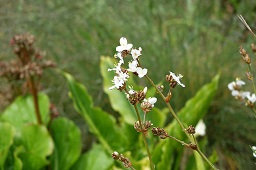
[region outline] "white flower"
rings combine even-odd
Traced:
[[[143,102],[147,102],[151,104],[151,105],[153,109],[155,103],[157,102],[157,98],[153,97],[149,97],[148,99],[144,99]]]
[[[137,67],[136,71],[138,74],[138,75],[140,78],[144,77],[147,73],[147,69],[146,68],[142,69],[141,67]]]
[[[121,64],[120,61],[116,67],[112,69],[108,69],[108,71],[112,71],[114,70],[116,74],[113,79],[112,81],[114,85],[109,88],[111,90],[115,88],[119,89],[119,88],[123,86],[126,81],[128,80],[129,76],[129,74],[122,71],[121,66]]]
[[[253,151],[253,155],[256,159],[256,146],[252,146],[251,148]]]
[[[256,95],[254,93],[251,95],[249,94],[246,96],[249,101],[253,103],[256,101]]]
[[[250,92],[246,91],[245,92],[241,91],[234,90],[231,92],[232,96],[233,96],[240,99],[245,99],[249,94],[250,96]]]
[[[136,60],[131,61],[133,62],[129,62],[129,68],[127,70],[131,72],[136,72],[137,71],[137,67],[138,63]]]
[[[229,90],[233,91],[234,90],[240,90],[240,89],[244,84],[245,86],[245,82],[241,80],[237,79],[235,80],[237,81],[234,81],[228,84],[228,86]]]
[[[116,49],[117,52],[121,52],[125,50],[130,51],[133,45],[131,44],[127,44],[127,39],[125,37],[121,37],[120,40],[120,46],[117,46]]]
[[[141,54],[142,48],[141,47],[137,50],[138,49],[133,49],[131,50],[131,54],[134,60],[136,60]]]
[[[195,135],[197,135],[204,136],[206,132],[206,126],[202,119],[198,122],[198,123],[195,128]]]
[[[143,90],[144,94],[148,93],[147,92],[147,88],[146,86]]]
[[[120,59],[119,63],[124,64],[124,61],[121,53],[120,52],[114,55],[115,58],[119,58]]]
[[[184,76],[180,74],[177,75],[177,77],[174,73],[170,72],[170,74],[172,77],[180,86],[185,87],[185,85],[180,82],[180,79]]]

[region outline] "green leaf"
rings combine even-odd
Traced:
[[[25,125],[33,123],[37,123],[37,120],[35,115],[35,111],[33,103],[33,98],[30,94],[25,96],[21,96],[17,97],[13,103],[5,110],[1,117],[4,121],[6,121],[10,123],[16,127],[16,129],[20,129],[23,125]],[[44,124],[47,124],[49,120],[49,99],[47,95],[43,93],[39,93],[38,98],[40,111]]]
[[[9,149],[13,143],[14,133],[15,135],[15,130],[13,126],[8,123],[2,122],[0,122],[0,169],[3,169],[4,165]]]
[[[128,102],[126,97],[125,94],[115,89],[111,91],[109,89],[112,85],[111,79],[112,80],[115,74],[112,72],[108,71],[109,68],[113,68],[114,67],[114,63],[112,59],[110,57],[106,57],[102,56],[101,59],[100,66],[101,72],[102,78],[103,76],[104,91],[108,96],[110,100],[111,105],[114,110],[118,112],[122,115],[122,117],[126,123],[133,125],[136,120],[137,120],[136,116],[135,111],[132,105]]]
[[[110,157],[112,156],[108,155],[104,152],[104,147],[103,149],[101,145],[93,145],[92,149],[88,152],[82,155],[71,169],[72,170],[108,170],[113,163],[115,161]]]
[[[39,170],[43,167],[48,164],[47,157],[52,154],[53,150],[53,143],[52,139],[45,126],[39,125],[28,125],[30,126],[26,126],[22,127],[21,132],[20,141],[21,139],[21,146],[23,146],[23,151],[18,155],[22,161],[23,163],[23,169]]]
[[[195,151],[193,151],[195,157],[196,163],[196,169],[205,170],[204,161],[202,157],[201,158],[200,154]]]
[[[216,75],[209,84],[204,85],[196,94],[195,96],[186,102],[185,106],[181,109],[177,115],[183,124],[192,125],[196,125],[198,121],[202,118],[207,111],[210,105],[211,101],[212,101],[217,90],[218,85],[219,75]],[[176,153],[182,153],[183,146],[177,142],[170,139],[171,140],[166,140],[160,141],[156,147],[156,148],[153,153],[153,160],[156,164],[157,169],[161,169],[165,167],[166,168],[166,161],[172,160],[175,156],[172,154],[175,153],[175,149],[180,151]],[[178,124],[176,120],[173,120],[165,129],[169,135],[173,136],[181,140],[186,140],[187,138],[185,134],[182,130],[180,126]],[[167,169],[170,169],[171,164],[167,164],[170,166]],[[168,152],[165,151],[167,150]]]
[[[95,135],[104,147],[109,154],[116,150],[122,150],[127,149],[128,143],[129,143],[129,139],[123,134],[122,129],[118,126],[114,117],[98,108],[93,106],[93,104],[92,100],[85,87],[81,84],[75,81],[73,77],[69,74],[63,72],[63,74],[66,78],[68,82],[68,86],[70,91],[70,95],[74,103],[74,106],[77,111],[77,112],[81,113],[87,123],[89,127],[91,132]]]
[[[52,167],[57,170],[61,169],[62,170],[68,170],[75,162],[78,158],[80,154],[82,146],[81,141],[81,134],[79,129],[73,122],[68,119],[64,118],[58,118],[53,120],[50,127],[51,134],[52,134],[55,146],[54,151],[53,163]]]
[[[17,146],[12,145],[10,149],[9,150],[9,151],[6,161],[5,160],[4,170],[22,170],[22,166],[23,166],[22,162],[18,156],[19,153],[23,151],[23,147],[21,146],[15,147]]]

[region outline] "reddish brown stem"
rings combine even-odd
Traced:
[[[42,121],[40,112],[39,108],[38,95],[37,86],[36,88],[35,83],[33,77],[28,77],[27,81],[29,85],[30,90],[33,97],[33,101],[36,115],[37,122],[38,124],[42,124]]]

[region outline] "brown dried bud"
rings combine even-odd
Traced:
[[[136,95],[138,101],[141,102],[145,99],[146,95],[143,90],[141,90],[137,93],[137,97]]]
[[[154,125],[151,123],[151,121],[147,121],[144,123],[141,122],[142,128],[140,125],[140,122],[138,121],[137,120],[134,124],[134,127],[137,132],[147,132],[149,128],[152,128],[150,127]]]
[[[249,100],[247,100],[245,105],[250,108],[254,108],[254,103]]]
[[[244,57],[243,55],[243,61],[244,59],[245,63],[250,64],[251,63],[251,59],[249,55],[247,53]]]
[[[147,113],[152,110],[153,106],[150,102],[146,101],[143,101],[141,104],[141,109],[145,112],[143,113]]]
[[[242,56],[245,56],[247,53],[245,49],[241,46],[240,45],[240,50],[239,51]]]
[[[167,96],[165,97],[165,101],[167,104],[170,100],[172,96],[171,92],[168,92]]]
[[[191,149],[196,150],[197,150],[197,145],[192,143],[190,143],[189,146]]]
[[[162,85],[158,86],[157,89],[161,92],[163,92],[164,86]]]
[[[153,135],[158,136],[162,139],[166,139],[168,136],[169,138],[169,136],[165,130],[163,128],[153,127],[151,131],[152,131]]]
[[[114,160],[118,160],[119,158],[119,153],[115,151],[112,153],[112,157]]]
[[[253,80],[253,74],[251,72],[247,71],[246,74],[246,75],[249,81],[250,79],[250,81]]]
[[[252,43],[251,46],[252,51],[255,53],[256,53],[256,48],[255,44]]]
[[[132,164],[129,159],[123,156],[123,154],[119,154],[118,152],[114,151],[111,155],[113,156],[111,157],[115,160],[118,160],[123,163],[124,167],[127,168],[132,167]]]
[[[195,126],[194,128],[191,124],[186,130],[189,134],[195,134]]]

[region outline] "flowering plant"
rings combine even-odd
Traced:
[[[110,78],[112,74],[105,71],[114,72],[114,75],[110,83],[107,79],[104,84],[105,91],[109,96],[114,109],[120,112],[124,118],[126,122],[133,125],[136,131],[141,133],[142,135],[143,142],[147,152],[147,156],[149,160],[150,168],[153,169],[160,169],[163,165],[157,156],[160,156],[159,151],[153,150],[153,154],[151,153],[148,139],[150,135],[148,134],[151,128],[152,136],[158,136],[162,139],[166,139],[168,138],[180,143],[188,148],[190,148],[201,155],[201,158],[205,160],[211,168],[217,169],[215,167],[206,157],[201,151],[195,137],[195,129],[192,125],[185,127],[185,123],[192,123],[198,122],[201,115],[191,122],[191,120],[187,122],[181,121],[182,117],[186,115],[188,110],[184,109],[179,118],[172,108],[169,102],[171,99],[174,88],[178,85],[185,88],[185,84],[181,83],[182,74],[177,75],[170,71],[168,75],[165,76],[165,79],[169,85],[169,87],[166,95],[163,94],[164,86],[162,85],[157,86],[149,77],[147,68],[143,68],[139,58],[142,56],[142,50],[141,46],[137,49],[131,47],[134,45],[128,43],[126,38],[122,37],[120,40],[120,46],[116,47],[117,54],[114,57],[119,61],[112,67],[105,69],[105,67],[113,64],[110,58],[102,57],[102,62],[107,64],[102,66],[105,70],[101,70],[103,77],[107,77]],[[167,126],[166,129],[159,127],[153,127],[154,124],[157,124],[154,119],[150,119],[154,113],[154,108],[158,99],[152,96],[146,99],[148,88],[146,87],[142,88],[136,92],[135,88],[141,88],[134,84],[133,76],[137,76],[139,78],[146,78],[154,88],[149,91],[154,91],[159,94],[162,99],[166,102],[167,107],[175,120],[172,124],[180,127],[179,132],[183,131],[184,135],[181,140],[177,138],[171,133],[178,134]],[[115,149],[112,154],[113,159],[121,161],[125,167],[134,169],[132,162],[127,158],[120,155]],[[129,113],[122,113],[124,109],[119,107],[121,99],[128,100],[133,108],[130,107]],[[204,129],[204,126],[201,121],[199,128]],[[209,98],[212,98],[214,89],[212,89]],[[160,142],[156,148],[166,144]],[[216,83],[219,77],[216,77],[212,83]],[[127,63],[130,55],[132,60]],[[123,91],[124,97],[119,93]],[[207,104],[204,102],[205,106],[209,104],[207,99]],[[140,103],[140,109],[136,106]],[[192,101],[196,103],[200,101]],[[191,117],[196,116],[197,115],[191,115]],[[184,142],[188,140],[190,143]],[[143,115],[143,120],[140,116]],[[184,138],[186,135],[188,139]],[[155,163],[156,160],[160,161]],[[204,132],[200,133],[204,135]],[[170,156],[170,153],[166,154]],[[116,91],[112,89],[117,89]]]

